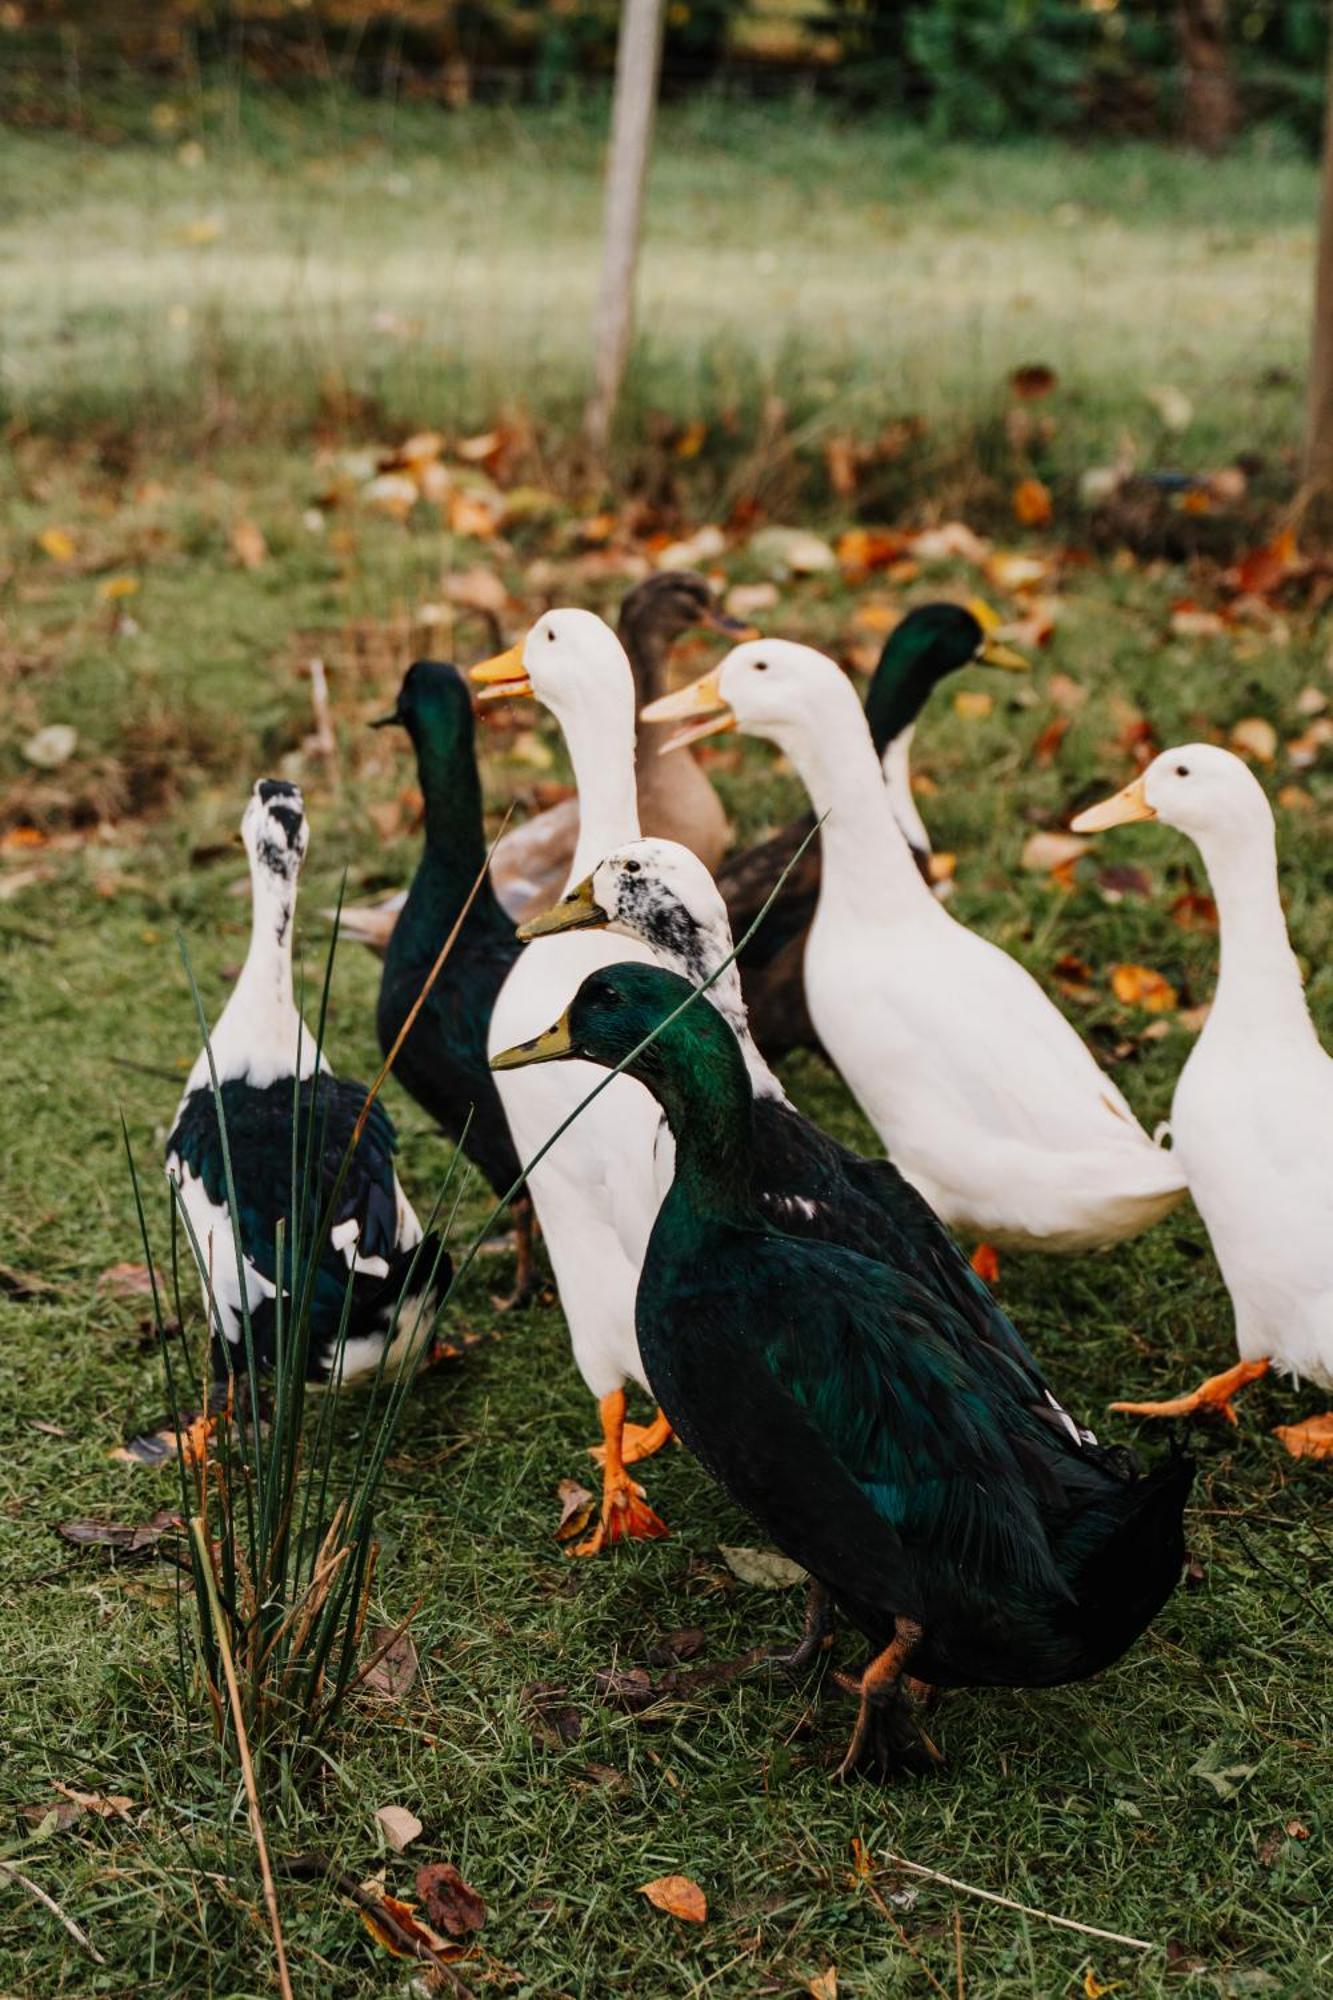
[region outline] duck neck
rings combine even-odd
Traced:
[[[314,1039],[303,1031],[293,992],[293,937],[297,875],[294,867],[289,877],[252,861],[252,929],[249,950],[231,996],[209,1039],[220,1082],[246,1074],[260,1087],[281,1074],[290,1074],[300,1048],[300,1073],[307,1076],[316,1066]],[[207,1063],[203,1056],[196,1067],[206,1081]]]
[[[892,645],[892,639],[872,680],[866,698],[865,713],[876,753],[882,761],[893,740],[913,727],[930,692],[929,684],[918,673],[895,669],[888,655]]]
[[[738,1045],[729,1037],[727,1047],[716,1043],[717,1060],[688,1064],[686,1074],[666,1078],[657,1091],[676,1143],[672,1193],[676,1206],[705,1221],[741,1224],[754,1221],[753,1170],[753,1097]]]
[[[456,745],[449,754],[426,742],[417,748],[418,770],[425,806],[425,843],[419,867],[413,881],[403,922],[419,917],[428,919],[432,935],[452,924],[486,866],[487,853],[480,782],[470,743]],[[484,882],[474,905],[485,908],[495,901],[488,884]]]
[[[821,899],[850,896],[861,905],[938,908],[920,876],[906,840],[895,819],[878,757],[854,692],[845,682],[838,700],[830,700],[820,717],[819,727],[779,740],[799,772],[821,825]]]
[[[1209,842],[1202,851],[1219,912],[1220,961],[1213,1013],[1268,1035],[1298,1031],[1313,1033],[1298,963],[1291,948],[1279,892],[1275,832],[1270,820],[1262,827],[1250,826]]]
[[[582,880],[607,853],[641,838],[635,779],[635,751],[633,679],[627,670],[621,684],[607,686],[597,709],[581,708],[560,719],[578,791],[579,833],[565,889]]]

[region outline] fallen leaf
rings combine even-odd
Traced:
[[[807,1574],[802,1567],[776,1551],[724,1545],[719,1545],[719,1552],[730,1571],[743,1583],[771,1589],[785,1589],[804,1582]]]
[[[665,1634],[649,1648],[647,1657],[650,1665],[657,1667],[664,1667],[682,1664],[696,1657],[703,1649],[706,1642],[706,1634],[699,1628],[685,1628]]]
[[[1193,416],[1193,406],[1189,397],[1182,391],[1171,385],[1158,385],[1146,391],[1146,399],[1157,413],[1165,428],[1175,433],[1182,433],[1189,425]]]
[[[995,588],[1014,593],[1031,590],[1051,576],[1052,563],[1036,556],[1006,551],[996,551],[988,557],[984,566],[986,576]]]
[[[151,1296],[154,1290],[153,1275],[147,1266],[130,1262],[121,1262],[105,1268],[97,1277],[96,1290],[100,1296],[114,1298]],[[162,1286],[163,1282],[159,1276],[157,1285]]]
[[[78,742],[78,732],[71,724],[53,723],[40,728],[23,744],[22,753],[26,761],[36,768],[54,770],[67,762],[74,753]]]
[[[1276,757],[1279,739],[1275,727],[1264,718],[1253,716],[1241,720],[1232,727],[1229,738],[1232,749],[1263,764],[1272,764]]]
[[[722,556],[726,549],[726,538],[722,529],[713,523],[702,527],[693,535],[685,539],[666,543],[654,552],[654,564],[658,569],[697,568]]]
[[[390,1895],[379,1892],[374,1895],[378,1910],[359,1903],[357,1907],[361,1920],[373,1938],[394,1957],[413,1960],[424,1954],[410,1948],[407,1939],[424,1949],[425,1954],[433,1958],[442,1954],[451,1955],[445,1939],[417,1919],[413,1906]],[[398,1939],[380,1920],[378,1911],[386,1912],[403,1937]]]
[[[54,525],[41,529],[36,538],[37,543],[44,553],[54,561],[64,563],[72,561],[76,553],[74,540],[66,529]]]
[[[1117,904],[1129,895],[1147,898],[1152,894],[1152,884],[1145,872],[1134,864],[1118,863],[1103,866],[1097,871],[1096,884],[1105,902]]]
[[[1072,718],[1065,713],[1052,718],[1041,731],[1033,743],[1031,754],[1034,764],[1042,768],[1048,767],[1055,761],[1064,738],[1071,725]]]
[[[1236,564],[1230,579],[1240,594],[1267,597],[1300,563],[1295,536],[1291,529],[1284,529],[1269,543],[1244,554]]]
[[[1325,1413],[1296,1424],[1276,1427],[1274,1432],[1292,1457],[1322,1459],[1333,1458],[1333,1413]]]
[[[33,825],[21,824],[8,829],[0,839],[0,853],[28,852],[49,845],[49,835]]]
[[[1202,608],[1191,600],[1180,600],[1172,609],[1168,628],[1174,636],[1191,638],[1225,636],[1229,628],[1225,620],[1219,613]]]
[[[1255,1764],[1222,1766],[1217,1762],[1218,1746],[1214,1745],[1189,1768],[1190,1775],[1197,1777],[1214,1791],[1219,1799],[1227,1800],[1233,1798],[1259,1767]]]
[[[423,1863],[416,1873],[416,1889],[430,1922],[452,1937],[461,1937],[482,1927],[486,1918],[486,1907],[482,1898],[464,1879],[452,1862]]]
[[[1312,684],[1307,684],[1297,697],[1295,704],[1296,712],[1306,718],[1321,715],[1328,709],[1328,697],[1325,692]]]
[[[53,1833],[65,1831],[84,1816],[86,1808],[75,1800],[64,1798],[37,1804],[20,1806],[20,1817],[33,1829],[32,1839],[46,1839]]]
[[[406,1694],[415,1682],[418,1671],[418,1653],[409,1631],[395,1632],[395,1628],[381,1626],[370,1629],[366,1641],[367,1652],[372,1657],[384,1646],[385,1651],[364,1676],[362,1686],[385,1698],[396,1699]]]
[[[1132,963],[1123,963],[1112,967],[1110,974],[1110,984],[1117,998],[1124,1004],[1138,1006],[1153,1014],[1176,1010],[1179,998],[1177,991],[1161,974],[1149,967]]]
[[[780,600],[778,588],[771,581],[736,585],[727,592],[724,607],[729,615],[741,621],[751,620],[756,614],[775,608]]]
[[[131,1797],[124,1795],[108,1795],[97,1792],[87,1792],[54,1780],[52,1788],[64,1798],[99,1817],[106,1818],[127,1817],[130,1809],[134,1802]]]
[[[993,696],[985,690],[962,689],[955,693],[952,704],[955,713],[966,721],[986,719],[993,711],[994,705]]]
[[[389,470],[372,477],[361,488],[361,498],[379,511],[396,520],[405,521],[420,497],[417,482],[408,474]]]
[[[498,530],[501,509],[492,505],[487,497],[467,492],[455,492],[449,495],[447,512],[449,529],[455,534],[464,538],[486,540],[494,538]]]
[[[682,460],[694,459],[700,455],[707,438],[707,427],[703,420],[696,418],[687,424],[675,441],[673,448],[675,455]]]
[[[137,593],[140,587],[140,582],[137,576],[126,574],[119,574],[102,578],[97,585],[97,597],[104,601],[116,601],[125,599]]]
[[[1046,364],[1034,363],[1017,367],[1010,376],[1010,388],[1016,396],[1024,400],[1035,400],[1050,394],[1057,385],[1058,377],[1055,371]]]
[[[165,1533],[184,1530],[180,1514],[170,1509],[157,1511],[148,1522],[134,1524],[85,1518],[68,1519],[57,1524],[57,1532],[67,1540],[81,1547],[106,1547],[129,1554],[137,1554],[154,1548]]]
[[[508,603],[508,594],[502,578],[491,569],[476,565],[466,570],[448,573],[443,578],[443,592],[454,604],[499,615],[505,611]]]
[[[995,1247],[985,1241],[977,1244],[969,1260],[972,1270],[986,1285],[994,1287],[1000,1282],[1000,1261]]]
[[[1088,689],[1065,673],[1058,671],[1050,675],[1046,685],[1046,692],[1051,701],[1065,714],[1072,715],[1084,706],[1088,698]]]
[[[376,1809],[375,1816],[383,1831],[389,1845],[396,1853],[402,1853],[423,1831],[422,1822],[410,1811],[404,1807],[396,1805],[387,1805]]]
[[[1315,803],[1311,793],[1298,784],[1289,784],[1280,788],[1277,795],[1277,802],[1284,810],[1307,813],[1313,810]]]
[[[760,530],[750,539],[750,554],[776,576],[814,574],[837,567],[837,557],[828,542],[804,529],[771,525]]]
[[[1117,1990],[1124,1982],[1114,1981],[1104,1984],[1096,1976],[1091,1967],[1084,1970],[1083,1991],[1086,2000],[1102,2000],[1102,1996]]]
[[[927,871],[930,882],[936,884],[951,882],[956,874],[958,859],[957,853],[944,850],[934,850],[927,858]]]
[[[1317,763],[1323,750],[1333,743],[1333,718],[1320,714],[1311,720],[1306,730],[1299,736],[1288,740],[1286,747],[1288,758],[1296,769],[1307,769]]]
[[[1178,927],[1187,932],[1216,931],[1218,927],[1218,913],[1216,903],[1211,896],[1187,889],[1179,895],[1170,906],[1169,914]]]
[[[1068,952],[1056,960],[1052,968],[1052,980],[1056,988],[1064,997],[1082,1004],[1090,1004],[1096,1000],[1097,994],[1093,981],[1095,976],[1092,966],[1074,954]]]
[[[990,545],[975,534],[965,523],[954,521],[923,531],[912,538],[909,545],[911,554],[926,563],[961,560],[978,565],[984,564],[990,554]]]
[[[836,544],[836,554],[839,565],[846,571],[855,574],[884,569],[901,557],[909,546],[908,538],[892,530],[863,527],[856,527],[843,532]]]
[[[811,2000],[837,2000],[838,1990],[838,1974],[835,1966],[830,1966],[823,1973],[813,1976],[807,1983],[806,1990]]]
[[[561,1515],[554,1531],[556,1540],[563,1542],[571,1540],[582,1534],[587,1526],[597,1505],[595,1496],[578,1482],[570,1478],[564,1478],[558,1483],[557,1494],[561,1504]]]
[[[1030,835],[1025,842],[1020,857],[1020,865],[1026,870],[1033,872],[1051,872],[1075,862],[1087,851],[1088,842],[1079,836],[1059,831],[1041,830]]]
[[[673,1874],[657,1878],[640,1886],[639,1890],[653,1906],[683,1921],[698,1923],[705,1922],[708,1914],[706,1899],[701,1889],[688,1877]]]
[[[242,566],[249,570],[257,570],[266,562],[268,552],[265,537],[256,523],[246,517],[234,523],[230,533],[230,545],[233,553]]]
[[[1042,481],[1029,477],[1019,482],[1010,499],[1015,518],[1022,526],[1037,527],[1049,525],[1054,514],[1050,491]]]
[[[583,1715],[567,1700],[567,1690],[552,1684],[533,1683],[523,1691],[534,1721],[533,1735],[552,1747],[570,1745],[581,1737],[584,1725]]]
[[[1284,1830],[1288,1837],[1300,1841],[1307,1841],[1310,1837],[1309,1829],[1298,1819],[1292,1818],[1285,1823]]]

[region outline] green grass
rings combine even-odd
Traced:
[[[1136,431],[1141,455],[1208,463],[1223,449],[1273,450],[1297,431],[1315,204],[1315,169],[1262,135],[1222,163],[1145,147],[1014,145],[997,153],[811,107],[788,112],[707,99],[664,111],[655,158],[641,280],[639,359],[625,427],[632,441],[652,410],[708,419],[719,431],[709,450],[727,459],[767,398],[781,396],[801,447],[913,412],[931,423],[936,457],[997,419],[1008,372],[1035,359],[1058,368],[1068,391],[1050,461],[1076,471]],[[532,410],[559,433],[571,430],[585,394],[601,208],[602,123],[595,109],[438,111],[328,97],[295,105],[234,87],[164,93],[155,109],[171,122],[119,121],[120,142],[96,146],[75,135],[0,133],[0,172],[11,195],[0,241],[8,277],[2,396],[18,421],[67,430],[164,422],[188,438],[292,425],[369,401],[388,423],[481,425],[504,405]],[[1189,391],[1198,413],[1183,440],[1164,439],[1143,392],[1163,382]]]
[[[1333,1683],[1323,1469],[1287,1462],[1267,1430],[1318,1405],[1275,1384],[1248,1393],[1238,1433],[1206,1436],[1188,1535],[1198,1570],[1125,1664],[1081,1689],[949,1696],[937,1715],[948,1766],[932,1785],[832,1790],[824,1766],[849,1724],[846,1703],[763,1673],[636,1719],[598,1699],[598,1670],[641,1665],[662,1633],[701,1626],[709,1661],[792,1628],[797,1602],[737,1584],[716,1551],[757,1537],[682,1452],[650,1468],[649,1491],[675,1536],[584,1567],[553,1543],[556,1481],[585,1471],[593,1414],[554,1307],[498,1322],[487,1293],[508,1275],[489,1259],[464,1282],[456,1322],[490,1338],[420,1384],[389,1469],[374,1617],[393,1623],[420,1596],[421,1679],[401,1704],[357,1707],[318,1768],[265,1799],[274,1853],[321,1849],[360,1879],[383,1861],[373,1808],[407,1804],[426,1827],[387,1885],[410,1897],[415,1859],[451,1858],[488,1901],[485,1948],[517,1975],[516,1994],[679,2000],[796,1996],[829,1963],[852,2000],[954,1989],[955,1908],[971,2000],[1079,1994],[1088,1970],[1128,1995],[1312,1995],[1328,1986]],[[20,438],[3,472],[0,827],[28,818],[53,839],[0,857],[0,888],[44,871],[0,903],[0,1260],[57,1288],[27,1300],[0,1287],[0,1797],[9,1810],[46,1800],[53,1781],[132,1797],[129,1819],[84,1820],[37,1843],[11,1810],[1,1851],[86,1926],[108,1965],[95,1967],[23,1890],[0,1884],[0,1990],[17,1994],[263,1995],[274,1987],[244,1799],[205,1722],[180,1707],[170,1572],[79,1555],[51,1533],[69,1515],[142,1519],[174,1498],[174,1479],[113,1464],[108,1450],[163,1408],[162,1370],[134,1303],[98,1297],[97,1273],[140,1252],[118,1116],[150,1187],[197,1029],[175,938],[180,931],[213,1014],[247,942],[238,858],[223,850],[254,776],[280,767],[301,776],[314,824],[301,920],[310,981],[322,965],[321,903],[407,879],[416,843],[406,828],[385,843],[371,818],[410,778],[403,744],[365,730],[416,648],[480,653],[486,633],[421,625],[449,570],[494,564],[514,593],[508,631],[541,601],[528,564],[551,561],[555,595],[613,605],[623,581],[584,575],[565,518],[502,549],[453,539],[419,511],[404,529],[349,505],[316,534],[302,516],[329,476],[310,445],[247,440],[240,422],[206,455],[135,335],[128,278],[103,349],[28,337],[79,273],[50,244],[124,235],[155,253],[165,206],[145,197],[142,144],[95,153],[6,135],[0,157],[23,206],[8,355],[27,354],[26,403],[65,424],[99,395],[127,441],[118,455],[51,432]],[[1094,967],[1095,1001],[1072,1006],[1148,1124],[1164,1115],[1190,1036],[1116,1003],[1105,975],[1124,959],[1156,966],[1194,1003],[1210,993],[1217,945],[1168,914],[1194,863],[1184,844],[1154,828],[1107,837],[1068,894],[1017,863],[1026,833],[1127,774],[1124,703],[1138,705],[1164,744],[1262,713],[1294,737],[1300,689],[1326,678],[1325,637],[1294,609],[1287,633],[1172,640],[1170,605],[1212,584],[1178,569],[1070,568],[1057,632],[1027,688],[977,675],[996,708],[976,722],[938,701],[920,733],[916,764],[940,789],[922,803],[939,845],[960,855],[955,909],[1047,979],[1068,951]],[[885,195],[914,255],[966,273],[980,244],[997,269],[1084,257],[1094,232],[1120,230],[1110,297],[1156,254],[1231,270],[1235,313],[1197,333],[1156,292],[1129,332],[1036,308],[987,370],[1039,355],[1071,371],[1055,414],[1077,425],[1082,371],[1107,420],[1141,428],[1143,382],[1171,373],[1194,394],[1202,433],[1230,452],[1253,440],[1226,388],[1298,344],[1291,313],[1235,276],[1280,267],[1301,293],[1306,169],[1196,166],[1155,156],[986,155],[969,191],[962,155],[790,126],[742,161],[758,210],[713,200],[727,155],[690,114],[674,115],[658,191],[692,189],[715,269],[781,214],[825,287],[834,250],[863,265],[869,198],[826,220],[808,204],[822,156],[865,176],[913,159],[930,215]],[[1181,1386],[1231,1354],[1228,1300],[1191,1215],[1114,1254],[1066,1263],[1007,1257],[1002,1294],[1072,1408],[1099,1423],[1112,1395]],[[1292,771],[1284,750],[1266,782],[1308,793],[1278,815],[1291,924],[1322,1033],[1333,1040],[1333,770]],[[407,1977],[333,1894],[288,1884],[281,1893],[296,1991],[344,1997],[405,1992]],[[849,1876],[853,1836],[1022,1902],[1155,1942],[1143,1956],[890,1874],[891,1924]],[[225,162],[237,243],[279,213],[303,158],[333,151],[297,127]],[[541,215],[536,166],[554,163],[594,217],[596,166],[576,126],[521,124],[487,157]],[[408,243],[414,214],[381,198],[382,155],[371,142],[338,166],[340,255],[355,280],[372,230]],[[339,957],[327,1037],[342,1072],[372,1074],[375,964],[349,947]],[[747,838],[793,808],[796,785],[754,745],[717,778]],[[858,593],[818,578],[786,589],[769,626],[834,646],[850,637]],[[269,417],[307,366],[279,318],[238,327]],[[310,694],[298,666],[316,650],[328,661],[342,755],[336,783],[304,750]],[[428,1208],[448,1151],[395,1086],[405,1186]],[[542,748],[493,721],[485,739],[488,797],[527,793]],[[676,1870],[700,1881],[712,1914],[699,1931],[648,1910],[637,1885]],[[787,1075],[798,1099],[845,1136],[866,1136],[835,1078],[803,1059]],[[1053,763],[1033,759],[1058,670],[1089,690]],[[551,1683],[583,1729],[567,1746],[538,1739],[525,1689]],[[81,732],[69,765],[37,774],[20,746],[52,720]],[[1152,893],[1108,902],[1096,869],[1133,860]],[[263,528],[270,558],[248,572],[228,545],[238,518]],[[942,569],[914,580],[902,599],[977,588],[972,571]],[[748,341],[761,292],[708,298]],[[424,361],[403,418],[433,419],[439,380]],[[887,373],[908,334],[890,324],[857,365]],[[98,578],[140,578],[121,631]],[[495,262],[518,264],[519,224],[497,205]],[[1068,197],[1109,219],[1063,231],[1048,209]],[[74,562],[52,561],[33,539],[54,524],[73,536]],[[167,150],[159,174],[183,215],[197,206]],[[363,1405],[350,1394],[339,1416],[341,1452],[355,1451]],[[1136,170],[1153,190],[1119,225],[1109,220]],[[653,254],[696,262],[684,225]],[[438,193],[460,162],[420,163]],[[1206,249],[1222,213],[1240,248]]]

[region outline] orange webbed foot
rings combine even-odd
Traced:
[[[599,1554],[607,1545],[623,1539],[661,1539],[670,1535],[667,1527],[648,1504],[642,1488],[631,1479],[625,1469],[625,1398],[623,1390],[614,1391],[598,1400],[603,1437],[600,1455],[603,1468],[603,1493],[598,1525],[591,1534],[570,1552],[583,1558]],[[662,1420],[667,1437],[671,1428]]]
[[[1295,1458],[1333,1459],[1333,1412],[1327,1412],[1307,1419],[1297,1424],[1276,1427],[1273,1434],[1279,1439],[1289,1454]]]
[[[1238,1421],[1232,1399],[1244,1388],[1264,1375],[1270,1366],[1267,1359],[1240,1362],[1232,1368],[1206,1380],[1194,1391],[1176,1398],[1158,1402],[1115,1401],[1109,1406],[1112,1411],[1150,1418],[1175,1418],[1191,1416],[1205,1411],[1217,1414],[1234,1426]]]
[[[654,1455],[674,1439],[675,1434],[670,1423],[659,1409],[652,1423],[646,1427],[627,1422],[623,1426],[621,1437],[621,1462],[626,1465],[636,1463]],[[589,1447],[589,1456],[598,1464],[604,1466],[606,1462],[607,1447],[604,1443]]]

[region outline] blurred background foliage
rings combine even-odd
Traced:
[[[1324,0],[669,0],[663,90],[678,97],[708,87],[763,97],[800,92],[893,111],[939,135],[995,140],[1043,133],[1185,140],[1215,151],[1241,132],[1266,127],[1313,151],[1320,135],[1329,10]],[[3,0],[0,9],[0,116],[32,126],[78,121],[80,75],[124,73],[124,82],[239,64],[258,79],[292,88],[334,80],[373,95],[389,88],[452,105],[503,98],[541,100],[599,87],[614,63],[618,0],[225,0],[156,0],[152,7],[129,8],[110,0]]]

